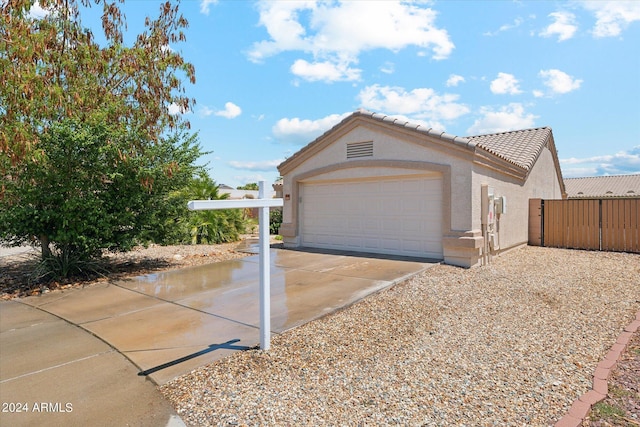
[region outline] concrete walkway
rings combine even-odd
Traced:
[[[219,359],[235,351],[255,347],[259,341],[258,255],[241,259],[154,274],[115,283],[107,283],[0,303],[0,400],[3,406],[0,416],[0,425],[182,425],[181,421],[155,387],[194,369]],[[353,254],[271,249],[271,311],[272,333],[279,333],[319,317],[418,273],[433,264],[426,260],[393,259]]]

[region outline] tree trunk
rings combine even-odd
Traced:
[[[51,255],[50,242],[48,236],[43,234],[39,238],[39,239],[41,246],[41,255],[43,260],[49,258]]]

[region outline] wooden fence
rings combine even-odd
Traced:
[[[553,200],[531,199],[529,203],[529,244],[539,246],[594,250],[631,252],[640,253],[640,197],[631,199],[605,199],[583,200],[579,199],[563,200]]]

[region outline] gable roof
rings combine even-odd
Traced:
[[[472,151],[477,154],[479,150],[489,156],[505,161],[520,170],[520,174],[525,179],[545,146],[549,148],[552,154],[562,193],[565,192],[560,166],[555,147],[551,128],[547,127],[467,137],[453,135],[394,117],[361,109],[359,109],[290,157],[277,167],[282,173],[291,165],[296,164],[312,154],[319,145],[331,134],[355,120],[363,120],[377,122],[399,128],[420,135],[438,139],[442,142]]]
[[[565,179],[565,184],[567,193],[569,199],[586,198],[635,198],[640,197],[640,174],[634,174],[630,175],[604,176],[593,177],[571,178]]]
[[[542,150],[546,145],[552,133],[551,129],[547,127],[538,128],[467,137],[471,141],[475,142],[477,146],[509,162],[528,170],[532,168]]]

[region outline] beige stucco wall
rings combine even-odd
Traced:
[[[313,182],[383,176],[440,173],[443,178],[443,249],[445,263],[467,267],[480,265],[484,243],[481,231],[481,184],[488,184],[494,188],[497,196],[507,196],[507,214],[500,217],[499,224],[500,249],[526,243],[528,239],[528,200],[533,197],[552,198],[561,198],[560,186],[556,177],[552,153],[548,149],[544,149],[524,184],[521,179],[502,173],[496,164],[489,166],[475,158],[473,150],[457,146],[451,142],[400,131],[382,126],[361,125],[336,131],[318,144],[314,144],[302,158],[306,159],[282,172],[284,200],[282,233],[285,246],[292,247],[298,246],[300,241],[297,203],[300,196],[300,186],[307,182]],[[374,141],[373,157],[346,159],[346,143]]]
[[[481,229],[481,185],[486,184],[493,188],[496,196],[507,196],[507,213],[498,217],[499,241],[501,250],[528,243],[529,199],[533,198],[556,199],[562,198],[560,184],[556,176],[555,167],[551,151],[545,147],[524,183],[518,179],[506,177],[497,171],[489,169],[480,165],[474,165],[473,175],[472,216],[474,229]]]
[[[297,225],[292,204],[293,200],[286,201],[287,193],[291,197],[297,192],[295,187],[300,183],[315,180],[325,180],[411,174],[422,174],[426,172],[445,172],[450,183],[450,188],[444,196],[448,204],[445,208],[450,222],[451,229],[463,231],[468,230],[471,225],[471,219],[467,213],[471,208],[471,171],[468,166],[469,153],[461,150],[456,154],[455,150],[436,149],[425,146],[424,140],[420,143],[400,138],[389,133],[378,132],[363,126],[358,127],[343,135],[322,150],[316,153],[283,177],[283,193],[285,197],[283,221],[287,230],[286,224]],[[374,155],[370,157],[346,160],[346,143],[374,141]],[[370,165],[354,168],[348,166],[369,161],[391,161],[394,167],[374,166]],[[321,171],[328,166],[333,166],[335,170],[328,172]],[[397,167],[400,162],[412,162],[416,165],[406,164]]]

